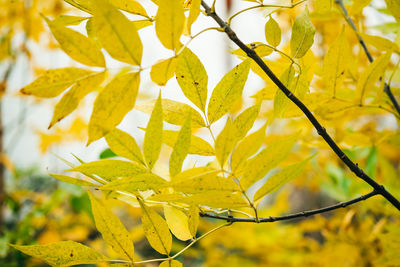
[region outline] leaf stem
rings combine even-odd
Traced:
[[[222,220],[233,223],[236,222],[245,222],[260,223],[264,223],[280,221],[288,220],[298,218],[307,217],[318,214],[330,211],[341,208],[344,208],[348,206],[367,199],[379,194],[381,193],[376,190],[369,193],[353,199],[345,202],[341,202],[334,205],[328,206],[323,208],[305,211],[300,212],[287,215],[274,217],[270,216],[271,217],[258,218],[258,222],[256,218],[244,218],[218,215],[206,213],[200,213],[200,216],[212,218]]]

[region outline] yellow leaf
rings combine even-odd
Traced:
[[[95,198],[89,191],[88,193],[90,198],[93,216],[94,218],[97,230],[101,233],[103,238],[107,244],[111,246],[113,250],[119,254],[123,258],[128,260],[133,261],[134,253],[134,249],[133,242],[130,237],[129,233],[122,223],[118,217],[114,215],[109,207],[108,207],[106,202],[100,200]]]
[[[243,166],[243,164],[247,158],[254,154],[259,150],[265,139],[265,135],[266,125],[262,127],[257,131],[249,135],[242,140],[238,145],[232,154],[231,161],[231,168],[233,173],[234,173]]]
[[[264,177],[270,170],[274,168],[282,161],[287,157],[291,150],[295,142],[298,137],[298,134],[294,134],[287,138],[278,140],[272,143],[260,152],[254,157],[248,160],[246,166],[243,170],[243,175],[240,181],[242,186],[246,189],[250,187],[253,183]]]
[[[230,154],[236,144],[238,140],[236,137],[235,127],[234,127],[232,122],[230,118],[229,117],[224,128],[221,132],[216,139],[215,144],[215,153],[221,168],[224,168],[224,165]]]
[[[139,191],[156,190],[162,188],[166,186],[166,181],[160,177],[154,174],[150,173],[141,173],[130,177],[126,177],[119,179],[114,180],[108,183],[100,188],[102,190],[114,190],[123,191],[136,194]]]
[[[89,124],[89,136],[88,144],[106,135],[118,125],[129,111],[134,107],[139,86],[140,80],[140,73],[126,73],[128,74],[119,75],[112,80],[99,94],[95,100],[92,113]]]
[[[292,179],[296,178],[296,177],[302,173],[306,165],[311,158],[312,157],[310,157],[305,160],[294,164],[284,168],[277,173],[268,178],[268,179],[264,185],[257,191],[254,197],[254,201],[256,202],[257,201],[266,195],[274,192],[280,188],[283,185]]]
[[[54,174],[49,174],[56,179],[61,181],[64,182],[77,185],[84,186],[92,186],[97,187],[100,185],[88,181],[76,178],[64,175]]]
[[[72,241],[62,241],[60,242],[43,245],[22,246],[16,245],[10,245],[20,251],[24,253],[33,257],[38,258],[53,266],[67,266],[83,264],[95,264],[101,262],[107,261],[107,258],[103,255],[92,249],[79,243]]]
[[[56,105],[54,109],[54,113],[51,121],[48,128],[50,129],[54,124],[60,121],[76,109],[82,99],[89,93],[95,90],[103,81],[105,77],[105,72],[95,73],[89,76],[76,82],[70,90],[66,93],[63,96],[60,100]]]
[[[40,76],[34,81],[20,90],[24,94],[29,95],[33,95],[38,97],[49,98],[56,97],[73,84],[82,79],[85,79],[94,73],[88,70],[71,67],[66,68],[49,70]]]
[[[398,22],[400,22],[400,2],[397,0],[385,0],[387,7],[388,10],[393,16],[397,21]]]
[[[176,78],[184,94],[187,98],[204,112],[206,104],[207,98],[207,89],[208,77],[205,69],[203,65],[196,55],[186,47],[179,56],[177,61],[176,72]]]
[[[180,181],[184,181],[194,179],[202,179],[208,177],[216,177],[216,175],[222,171],[218,170],[217,170],[211,167],[205,166],[203,167],[197,167],[190,169],[184,171],[173,177],[172,181],[176,182]]]
[[[209,191],[207,192],[199,193],[188,196],[176,193],[174,194],[158,194],[153,196],[148,199],[150,200],[163,202],[174,203],[182,203],[190,205],[201,205],[208,206],[214,208],[234,208],[247,207],[249,206],[247,201],[241,197],[239,193],[224,192],[214,191]]]
[[[165,86],[169,79],[170,79],[174,76],[176,65],[176,58],[170,58],[168,59],[162,60],[157,62],[156,64],[152,66],[150,74],[151,78],[152,81],[161,86]]]
[[[188,222],[188,218],[185,213],[176,208],[168,206],[164,206],[164,215],[169,228],[174,235],[174,236],[180,240],[184,241],[188,240],[192,238],[192,236],[189,230]]]
[[[164,46],[169,49],[174,50],[180,46],[180,37],[183,31],[185,20],[183,5],[181,0],[170,0],[168,1],[160,1],[155,21],[155,27],[156,33],[159,39]]]
[[[274,98],[274,116],[278,118],[282,117],[286,111],[289,105],[290,101],[284,93],[279,89],[277,89],[276,94]],[[295,77],[295,70],[291,64],[288,69],[282,74],[281,79],[282,83],[293,93],[295,93],[296,80]]]
[[[97,46],[93,41],[82,34],[66,27],[62,24],[55,21],[51,21],[45,17],[45,19],[53,35],[60,45],[62,50],[67,54],[73,59],[83,64],[90,66],[94,66],[105,67],[105,60],[103,54]]]
[[[260,42],[255,42],[251,43],[246,45],[246,46],[252,49],[256,52],[258,56],[263,57],[265,57],[271,54],[271,53],[275,51],[271,48]],[[248,58],[247,54],[240,48],[232,51],[231,52],[231,53],[238,56],[243,59],[244,59]]]
[[[238,140],[242,139],[252,127],[258,115],[261,106],[260,103],[245,109],[233,122],[234,130],[235,134],[235,138]]]
[[[358,80],[357,85],[357,92],[358,98],[360,101],[360,103],[362,103],[365,96],[374,88],[375,84],[378,80],[383,74],[386,68],[390,61],[391,53],[392,52],[389,52],[382,55],[368,66],[366,70],[363,72]]]
[[[118,129],[114,129],[105,136],[107,143],[112,151],[119,156],[124,157],[131,160],[145,165],[141,151],[139,147],[134,138],[127,133]]]
[[[139,202],[142,212],[142,218],[143,229],[146,237],[150,244],[154,249],[160,253],[165,255],[169,255],[171,249],[172,241],[172,237],[169,230],[168,226],[165,220],[155,211],[149,207],[144,204],[140,199]]]
[[[244,86],[247,80],[247,78],[250,68],[251,60],[246,60],[240,64],[235,67],[222,78],[213,91],[208,105],[208,109],[207,113],[208,115],[209,123],[213,123],[227,113],[235,104],[241,97]]]
[[[161,92],[154,106],[150,119],[148,123],[147,128],[144,139],[143,148],[144,156],[148,166],[150,170],[151,170],[158,158],[161,150],[162,141],[163,123],[163,109],[161,101]]]
[[[297,16],[292,28],[292,33],[290,43],[291,53],[294,58],[299,58],[303,57],[312,45],[314,41],[315,28],[310,19],[309,14],[307,6],[304,11]]]
[[[119,9],[123,10],[132,14],[148,17],[146,10],[143,7],[138,1],[134,0],[110,0],[110,3]]]
[[[181,172],[182,166],[185,159],[188,153],[190,147],[191,139],[191,116],[192,115],[188,114],[187,118],[181,129],[179,133],[175,144],[174,145],[169,161],[169,172],[171,177],[175,176],[176,175]]]
[[[345,76],[344,77],[344,73],[347,68],[349,62],[348,58],[349,54],[345,52],[349,50],[349,46],[345,36],[344,29],[339,36],[330,47],[324,59],[323,68],[323,76],[325,84],[327,85],[326,90],[333,93],[333,95],[336,95],[336,90],[340,88]]]
[[[143,47],[134,23],[129,20],[118,10],[106,0],[91,0],[93,9],[93,27],[96,34],[102,45],[109,54],[114,58],[120,61],[135,65],[140,65],[141,63]]]
[[[66,15],[59,15],[54,21],[53,19],[53,23],[56,23],[67,26],[74,25],[78,25],[83,21],[88,19],[89,17],[74,16]]]
[[[192,0],[187,2],[190,2],[190,8],[189,15],[185,22],[185,33],[186,35],[190,35],[191,29],[192,24],[195,22],[198,17],[200,13],[201,0]]]
[[[188,216],[188,224],[189,230],[193,238],[194,237],[195,239],[196,235],[199,222],[199,217],[200,217],[199,213],[200,211],[198,207],[193,205],[189,207]]]
[[[270,17],[268,21],[265,25],[265,35],[267,42],[271,45],[275,47],[279,45],[281,41],[281,30],[277,22],[271,17]]]
[[[165,260],[167,261],[163,261],[159,266],[160,267],[181,267],[183,266],[182,263],[178,262],[180,261],[174,260]]]
[[[162,99],[162,116],[165,121],[172,124],[177,125],[181,125],[185,122],[186,116],[190,113],[192,118],[191,123],[192,128],[196,128],[205,127],[205,124],[203,119],[199,113],[189,105],[183,103],[168,99]],[[148,101],[148,102],[136,105],[136,109],[149,114],[152,111],[155,101]]]
[[[117,178],[126,177],[130,177],[147,172],[147,170],[140,165],[135,163],[126,161],[118,160],[105,159],[105,160],[94,161],[80,165],[68,170],[69,171],[75,171],[83,173],[83,174],[96,175],[108,181],[111,181]]]
[[[217,192],[240,192],[240,189],[236,183],[232,179],[220,177],[214,174],[213,176],[206,174],[202,174],[204,175],[199,175],[189,178],[185,180],[180,179],[176,181],[171,182],[171,187],[173,187],[175,191],[180,192],[187,194],[204,193],[212,191]]]
[[[211,156],[215,155],[213,147],[206,141],[199,137],[194,135],[191,135],[190,140],[190,145],[189,149],[188,154],[195,154],[205,156]],[[175,144],[178,137],[179,132],[178,131],[168,130],[164,130],[163,133],[163,142],[167,145],[174,148],[174,144]]]
[[[369,44],[373,45],[377,50],[384,51],[396,51],[398,54],[399,52],[399,46],[394,42],[390,41],[390,40],[380,36],[375,36],[361,33],[361,35],[366,43]]]

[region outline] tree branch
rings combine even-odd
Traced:
[[[293,219],[298,218],[307,217],[341,208],[344,208],[348,206],[367,199],[372,197],[380,193],[374,189],[373,191],[369,193],[353,199],[345,202],[341,202],[327,207],[306,211],[296,213],[282,216],[272,217],[273,216],[262,218],[255,218],[244,218],[228,216],[223,216],[214,214],[206,213],[200,213],[200,216],[222,220],[233,223],[236,222],[242,222],[263,223],[281,221]]]
[[[286,96],[301,110],[312,124],[319,134],[343,162],[353,173],[371,186],[375,190],[386,199],[395,207],[400,211],[400,204],[399,200],[386,190],[383,186],[379,184],[360,169],[357,164],[352,161],[339,147],[312,113],[277,77],[265,63],[257,54],[254,50],[248,47],[238,38],[236,34],[227,23],[222,20],[215,12],[210,9],[206,3],[202,0],[201,4],[205,10],[206,14],[215,20],[219,26],[223,28],[228,37],[246,53],[248,57],[253,59]]]
[[[369,50],[368,49],[364,40],[360,34],[358,30],[353,21],[349,15],[347,10],[342,0],[335,0],[335,3],[339,5],[343,13],[343,15],[346,21],[353,30],[355,33],[359,42],[363,49],[370,63],[374,61]],[[400,115],[400,106],[392,92],[390,87],[385,81],[384,84],[384,90],[385,92],[388,96],[394,107],[399,115]],[[384,78],[380,77],[380,81]]]

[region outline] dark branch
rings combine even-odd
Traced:
[[[370,63],[374,61],[369,50],[368,49],[364,40],[361,35],[360,35],[358,30],[353,21],[349,15],[347,9],[346,9],[342,0],[335,0],[336,4],[338,4],[340,7],[343,13],[345,19],[349,25],[354,31],[359,41],[359,42],[363,49]],[[385,91],[397,112],[400,116],[400,106],[392,92],[390,87],[385,81],[384,84],[384,91]],[[380,80],[382,80],[382,77],[380,77]]]
[[[286,87],[257,54],[254,50],[245,45],[237,36],[228,24],[224,21],[202,0],[202,5],[205,10],[206,14],[215,20],[219,26],[223,28],[228,37],[246,53],[248,57],[252,58],[278,87],[304,114],[313,125],[317,132],[331,148],[335,153],[349,168],[353,173],[371,186],[381,195],[385,198],[395,207],[400,211],[400,201],[397,199],[382,186],[370,177],[351,160],[347,156],[339,147],[307,107]]]
[[[369,193],[345,202],[341,202],[337,204],[323,208],[306,211],[296,213],[282,216],[272,217],[258,218],[258,222],[261,223],[273,222],[293,219],[298,218],[307,217],[341,208],[344,208],[348,206],[367,199],[372,197],[380,193],[375,190]],[[256,218],[243,218],[228,216],[223,216],[214,214],[206,213],[200,213],[200,216],[223,220],[234,223],[235,222],[251,222],[255,223],[257,222]]]

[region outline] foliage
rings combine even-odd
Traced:
[[[238,11],[225,22],[220,17],[214,1],[210,8],[204,1],[152,0],[158,12],[150,15],[140,2],[132,0],[65,0],[79,12],[77,16],[62,15],[52,18],[44,13],[43,17],[63,52],[82,65],[49,70],[20,90],[24,94],[44,98],[56,97],[65,92],[55,107],[49,129],[74,111],[87,94],[98,91],[88,125],[88,145],[104,137],[111,151],[109,158],[88,162],[68,163],[77,176],[54,174],[53,178],[88,188],[95,226],[111,249],[107,255],[75,241],[65,241],[44,245],[11,245],[24,253],[41,259],[54,267],[93,263],[129,266],[157,262],[162,266],[181,266],[180,260],[188,262],[202,256],[196,246],[206,251],[204,262],[211,266],[226,265],[274,265],[295,266],[305,262],[312,266],[329,266],[334,260],[340,266],[390,266],[399,264],[397,238],[400,206],[398,185],[400,150],[398,95],[400,30],[398,1],[386,0],[387,8],[378,12],[389,13],[397,21],[374,27],[382,33],[380,37],[359,31],[355,25],[366,26],[362,12],[370,1],[334,2],[329,0],[301,1],[283,5],[251,0],[248,8]],[[219,31],[240,47],[232,52],[240,62],[224,75],[211,91],[208,80],[211,75],[188,43],[209,29]],[[152,26],[161,45],[174,56],[152,63],[149,77],[159,86],[167,86],[174,75],[185,98],[185,103],[163,97],[163,88],[154,99],[135,104],[143,89],[143,78],[147,74],[141,58],[149,45],[139,30]],[[114,199],[119,199],[140,210],[141,228],[149,245],[163,257],[144,260],[134,247],[131,234],[109,206]],[[265,42],[244,43],[231,27],[232,20],[254,8],[266,13]],[[150,115],[144,130],[144,142],[117,127],[132,108]],[[328,203],[310,211],[302,211],[312,207],[311,198],[299,207],[292,207],[285,190],[274,193],[290,180],[294,198],[304,189],[310,196],[322,191],[317,202]],[[201,30],[198,34],[192,35],[191,27],[203,15],[217,22],[218,26]],[[266,85],[249,98],[246,85],[251,75],[258,75]],[[318,214],[348,206],[367,199],[366,203],[357,208],[334,212],[328,218]],[[316,215],[313,219],[292,224],[267,223]],[[120,61],[123,66],[116,74],[107,67],[111,60]],[[74,30],[69,26],[85,23],[84,33]],[[332,199],[345,202],[332,205]],[[219,229],[220,235],[210,235]],[[215,220],[224,222],[214,226]]]

